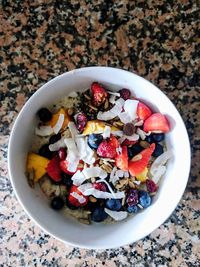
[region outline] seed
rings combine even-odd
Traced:
[[[137,161],[142,159],[142,155],[140,154],[138,154],[132,158],[131,161]]]
[[[132,123],[128,123],[124,125],[123,130],[124,134],[128,136],[132,136],[135,132],[135,127]]]
[[[134,182],[129,179],[128,183],[130,188],[134,188],[132,189],[136,188],[135,184],[133,183]]]
[[[73,115],[75,111],[74,108],[69,108],[67,111],[68,115],[71,116]]]

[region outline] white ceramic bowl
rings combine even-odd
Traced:
[[[14,124],[10,138],[8,154],[9,175],[16,194],[19,201],[29,216],[45,231],[56,238],[68,244],[84,248],[101,249],[117,247],[134,242],[146,236],[162,224],[170,215],[176,207],[182,196],[187,183],[190,167],[190,147],[187,132],[183,122],[178,112],[170,100],[155,86],[151,83],[135,74],[123,70],[106,67],[89,67],[71,71],[63,74],[53,79],[41,87],[27,102],[19,114]],[[167,147],[172,148],[174,157],[167,163],[167,171],[163,178],[158,193],[151,206],[138,214],[134,217],[131,217],[124,221],[109,225],[100,224],[86,225],[81,224],[74,219],[65,217],[50,208],[48,201],[44,196],[40,190],[31,189],[28,184],[25,174],[25,170],[26,156],[30,146],[36,123],[36,112],[41,108],[53,103],[58,99],[72,91],[84,90],[89,87],[93,81],[98,81],[112,88],[117,90],[124,87],[128,88],[147,103],[155,110],[159,111],[167,116],[172,129],[166,136]]]

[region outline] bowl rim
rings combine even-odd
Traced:
[[[12,172],[11,161],[11,155],[12,145],[14,141],[14,134],[20,117],[23,113],[24,109],[29,105],[29,100],[35,97],[47,88],[52,83],[64,76],[69,76],[76,72],[80,72],[88,71],[96,69],[98,72],[98,69],[109,69],[115,71],[123,72],[140,78],[146,82],[152,85],[153,84],[156,89],[160,91],[161,94],[169,100],[174,107],[183,125],[187,139],[186,137],[185,142],[185,146],[187,146],[188,156],[187,172],[185,176],[184,186],[183,186],[180,194],[170,211],[170,213],[161,220],[158,220],[157,223],[150,227],[144,233],[139,239],[132,241],[134,243],[144,238],[150,234],[165,222],[171,215],[177,206],[181,199],[183,195],[186,188],[189,177],[191,165],[191,151],[188,133],[184,122],[179,112],[175,106],[169,98],[158,87],[149,81],[134,72],[118,68],[102,66],[89,66],[91,67],[86,67],[74,69],[59,75],[53,78],[45,83],[40,87],[33,94],[26,102],[18,114],[16,119],[11,130],[8,146],[8,175],[12,185],[13,189],[18,200],[22,207],[30,218],[45,232],[56,239],[68,245],[75,246],[80,248],[89,249],[105,249],[118,248],[122,246],[129,245],[131,242],[125,242],[119,245],[108,246],[105,244],[100,246],[96,245],[82,245],[77,242],[73,242],[67,241],[63,239],[59,236],[50,232],[41,222],[38,222],[34,215],[26,207],[21,200],[18,194],[17,189],[13,178],[14,176]]]

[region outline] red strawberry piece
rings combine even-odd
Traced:
[[[103,86],[96,82],[95,82],[93,83],[92,83],[91,87],[91,91],[93,99],[94,105],[97,106],[101,106],[105,101],[108,96],[108,94]]]
[[[137,108],[137,115],[139,120],[143,120],[144,121],[153,114],[152,113],[152,112],[148,106],[141,102],[139,102]]]
[[[76,123],[78,131],[81,132],[83,131],[87,123],[87,118],[85,114],[83,113],[79,113],[76,117]]]
[[[149,118],[145,120],[143,127],[144,131],[147,132],[151,131],[152,132],[160,132],[165,133],[169,131],[170,129],[169,123],[168,122],[166,118],[163,114],[159,113],[153,113]]]
[[[127,139],[125,139],[122,144],[122,146],[131,146],[135,144],[136,143],[138,142],[136,141],[131,141]]]
[[[56,182],[62,181],[61,180],[61,170],[59,164],[59,158],[57,155],[53,157],[48,164],[46,169],[47,173],[52,180]]]
[[[84,196],[78,189],[78,186],[72,185],[69,191],[69,193],[68,200],[70,204],[76,207],[80,207],[85,206],[88,202],[88,196]]]
[[[98,190],[101,191],[102,191],[106,192],[107,190],[107,185],[106,187],[105,183],[101,182],[97,183],[93,183],[93,187]]]
[[[119,91],[120,95],[120,97],[124,99],[125,100],[130,99],[131,93],[129,89],[124,88]]]
[[[122,170],[125,171],[129,170],[128,169],[128,157],[127,148],[126,146],[122,146],[122,152],[116,155],[118,156],[115,157],[115,161],[116,167],[117,167]]]
[[[128,169],[131,175],[134,176],[139,175],[147,166],[151,156],[155,149],[155,145],[153,142],[149,147],[141,151],[139,154],[141,154],[142,158],[136,161],[130,160],[128,164]]]
[[[147,190],[151,193],[156,192],[158,188],[158,187],[153,180],[147,179],[146,182]]]
[[[67,160],[64,160],[60,161],[60,169],[64,172],[70,175],[76,174],[74,173],[79,170],[81,170],[79,171],[83,170],[83,161],[80,161],[77,168],[75,172],[71,172],[68,170],[68,166],[69,164]]]
[[[98,145],[97,153],[99,156],[107,158],[115,158],[115,157],[117,154],[116,148],[119,147],[119,143],[117,139],[113,136],[111,136],[110,139],[106,140],[104,140],[104,141],[100,143],[99,147]]]
[[[61,160],[65,160],[67,155],[66,156],[66,152],[65,148],[60,148],[58,151],[58,155],[60,159]]]

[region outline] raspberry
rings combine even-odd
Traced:
[[[130,189],[128,193],[126,201],[128,205],[129,206],[133,206],[137,204],[139,200],[138,199],[138,191],[135,189]]]
[[[156,192],[158,187],[157,186],[153,180],[147,179],[146,182],[147,190],[151,193]]]
[[[129,89],[124,88],[119,91],[121,98],[123,98],[125,100],[130,99],[131,93]]]
[[[76,118],[77,130],[78,128],[79,132],[82,132],[84,129],[87,123],[87,118],[84,113],[79,113]]]
[[[107,186],[102,182],[98,182],[100,183],[94,183],[93,186],[95,189],[106,192],[107,190]]]

